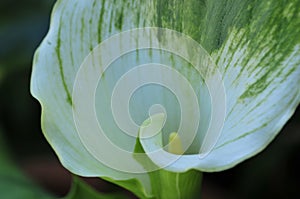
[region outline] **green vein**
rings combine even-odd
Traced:
[[[215,149],[219,149],[231,143],[235,142],[252,134],[255,133],[259,132],[259,130],[267,126],[268,126],[269,122],[270,121],[271,121],[281,116],[282,114],[278,113],[280,114],[276,114],[272,119],[271,117],[268,121],[264,123],[260,126],[254,129],[239,136],[224,143],[216,147]],[[293,102],[297,97],[298,93],[295,93],[295,94],[287,104],[293,104]],[[283,108],[283,111],[287,110]],[[284,100],[284,99],[285,98],[281,99]]]
[[[70,28],[69,32],[70,34],[70,38],[72,38],[73,33],[72,29],[73,31],[72,27],[74,20],[74,16],[75,12],[72,12],[70,18]],[[70,50],[70,54],[72,66],[74,66],[75,60],[74,62],[74,57],[73,52],[74,51]],[[78,4],[78,2],[75,2],[73,10],[76,10],[76,8]],[[72,47],[73,42],[70,42],[70,49],[73,49],[73,45]]]
[[[105,0],[102,0],[101,8],[100,13],[99,19],[98,22],[98,31],[97,29],[98,33],[98,42],[99,44],[102,40],[102,27],[104,26],[103,22],[103,18],[105,9]]]
[[[119,30],[123,30],[122,29],[124,18],[124,1],[122,1],[121,11],[120,9],[119,13],[117,10],[116,13],[114,21],[115,21],[114,24],[115,28]]]
[[[258,127],[254,129],[239,136],[220,145],[215,148],[215,149],[219,149],[229,144],[237,141],[241,139],[246,137],[247,136],[257,132],[259,130],[267,126],[268,124],[268,122],[265,123]]]
[[[268,81],[268,79],[270,76],[270,75],[274,74],[274,77],[272,78],[276,78],[276,76],[279,76],[281,71],[285,69],[286,68],[280,67],[282,62],[284,61],[286,56],[290,54],[287,53],[290,51],[290,46],[294,45],[292,44],[290,44],[283,52],[282,54],[274,64],[271,65],[274,67],[269,67],[269,70],[257,80],[254,84],[250,85],[248,89],[240,96],[240,99],[243,99],[251,97],[256,96],[262,92],[267,88],[268,88],[273,81],[271,80]],[[286,76],[282,79],[286,79],[288,77]]]
[[[81,50],[80,48],[81,52],[84,52],[84,47],[83,47],[85,44],[84,39],[85,25],[84,16],[83,18],[84,14],[83,12],[83,16],[81,18],[81,23],[80,36],[81,46],[80,44]]]
[[[67,103],[71,105],[72,107],[72,100],[70,92],[69,92],[65,78],[64,70],[63,67],[63,63],[61,55],[61,28],[62,16],[60,19],[60,24],[58,30],[57,45],[55,50],[56,50],[57,57],[58,59],[60,75],[62,81],[63,87],[66,93],[67,97]]]

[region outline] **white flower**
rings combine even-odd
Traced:
[[[178,173],[193,169],[204,171],[220,171],[231,167],[263,150],[274,138],[294,112],[300,101],[300,32],[299,1],[295,0],[283,5],[277,0],[250,2],[247,6],[244,1],[229,3],[218,1],[210,1],[205,5],[196,0],[186,1],[122,1],[64,0],[59,0],[54,8],[49,32],[35,54],[31,85],[31,92],[42,104],[42,124],[43,132],[64,166],[72,172],[84,176],[99,176],[136,191],[140,197],[153,195],[153,185],[148,174],[136,174],[117,171],[98,161],[91,148],[85,146],[77,131],[73,115],[77,108],[72,100],[74,83],[79,68],[94,47],[115,34],[131,29],[145,27],[159,27],[173,29],[189,36],[201,44],[210,55],[215,63],[223,81],[226,97],[226,101],[220,99],[220,103],[226,102],[226,112],[224,125],[221,117],[212,123],[212,129],[221,122],[223,126],[218,137],[210,136],[204,144],[206,134],[200,133],[208,130],[211,115],[220,114],[216,99],[217,95],[213,96],[215,101],[209,98],[210,93],[206,90],[200,76],[185,61],[167,54],[168,59],[162,59],[165,64],[173,63],[172,67],[180,72],[191,84],[196,91],[200,109],[199,131],[191,147],[185,147],[185,137],[179,134],[185,153],[177,155],[163,151],[157,155],[148,156],[157,166],[165,165],[165,161],[174,157],[179,159],[165,168]],[[114,144],[127,151],[133,153],[136,139],[120,132],[115,123],[110,108],[110,97],[114,83],[131,67],[143,64],[147,61],[158,61],[159,53],[155,50],[148,52],[141,50],[128,57],[124,56],[113,63],[111,69],[105,72],[99,83],[99,88],[101,92],[97,92],[95,104],[97,117],[103,128],[112,132],[107,135]],[[168,116],[165,125],[166,135],[159,134],[152,139],[139,139],[146,153],[159,149],[168,142],[169,133],[176,131],[181,120],[189,122],[190,118],[180,118],[178,103],[167,91],[147,87],[133,102],[130,112],[140,125],[148,116],[148,111],[151,100],[158,99],[152,103],[161,102],[165,107]],[[142,186],[138,188],[125,184],[127,179],[134,179]],[[155,38],[164,46],[165,35],[158,33]],[[205,156],[199,158],[199,150],[207,143]],[[199,54],[191,53],[196,60]],[[103,154],[110,154],[110,151],[103,151]],[[91,81],[87,77],[86,86]],[[123,49],[116,46],[115,51]],[[210,79],[203,76],[205,82]],[[157,120],[160,123],[164,117]],[[128,41],[131,45],[135,41]],[[194,49],[187,49],[194,53]],[[175,148],[180,146],[176,143]]]

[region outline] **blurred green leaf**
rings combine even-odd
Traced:
[[[33,182],[26,178],[26,176],[22,174],[20,170],[15,166],[9,157],[4,140],[0,131],[0,188],[1,198],[8,199],[36,199],[34,198],[45,199],[52,198],[51,196],[47,194],[36,186]]]
[[[4,68],[6,72],[10,72],[17,71],[21,69],[28,68],[31,62],[34,50],[38,45],[41,39],[46,32],[48,26],[49,16],[50,9],[54,2],[54,0],[28,0],[24,1],[14,0],[1,0],[0,5],[0,39],[1,43],[0,48],[0,68]]]
[[[10,158],[7,150],[5,141],[1,133],[1,128],[0,131],[0,194],[1,198],[6,199],[53,199],[57,197],[52,196],[44,191],[36,185],[21,172],[13,163]],[[88,185],[77,177],[74,175],[72,188],[69,194],[63,199],[124,199],[129,198],[118,194],[101,194],[94,190]]]
[[[73,181],[73,185],[71,190],[67,196],[63,199],[84,199],[82,198],[89,199],[128,199],[128,197],[118,194],[100,194],[94,190],[89,186],[78,178],[79,177],[74,176]]]

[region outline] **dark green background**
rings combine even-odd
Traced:
[[[40,129],[40,107],[37,101],[30,96],[29,88],[31,68],[33,53],[45,35],[49,25],[50,14],[54,1],[50,0],[0,0],[0,7],[0,120],[0,128],[4,134],[5,141],[9,147],[14,160],[31,179],[45,189],[57,195],[63,195],[69,190],[70,174],[62,168],[52,150],[46,141]],[[265,151],[255,157],[248,160],[232,169],[223,172],[204,174],[203,199],[244,198],[297,198],[300,185],[300,108],[284,128],[280,134]],[[107,183],[93,179],[90,183],[101,191],[121,190]]]

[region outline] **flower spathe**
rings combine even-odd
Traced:
[[[280,0],[253,2],[237,1],[233,3],[215,0],[209,1],[205,5],[200,1],[194,0],[185,2],[177,1],[140,1],[126,2],[98,1],[60,0],[56,4],[52,15],[50,29],[35,55],[31,83],[31,92],[40,102],[42,106],[42,124],[43,132],[64,166],[72,172],[80,175],[106,177],[118,181],[133,179],[141,183],[140,195],[152,196],[153,192],[153,186],[147,173],[142,175],[115,171],[95,159],[82,143],[76,131],[72,111],[72,91],[77,71],[84,59],[95,46],[116,33],[135,28],[144,27],[159,27],[172,29],[184,33],[200,43],[213,59],[222,75],[226,92],[226,115],[221,134],[210,153],[202,158],[197,154],[189,154],[181,156],[178,160],[165,169],[182,172],[192,169],[204,171],[219,171],[229,168],[254,155],[262,150],[271,142],[294,112],[300,101],[300,28],[300,1],[296,0],[286,3]],[[116,142],[125,148],[134,150],[135,140],[124,136],[120,140],[113,132],[116,127],[112,124],[111,117],[100,117],[112,132],[110,136]],[[145,94],[140,99],[146,103],[138,103],[132,111],[142,122],[149,117],[139,117],[147,114],[141,112],[149,108],[145,106],[153,93]],[[135,65],[141,64],[138,59],[124,58],[124,63]],[[153,145],[140,141],[146,153]],[[101,112],[109,104],[104,103],[97,106]],[[117,67],[110,72],[118,76],[121,71]],[[175,102],[167,101],[168,107],[178,106]],[[186,77],[193,82],[194,75],[186,73]],[[107,77],[104,81],[109,85],[115,83]],[[168,118],[176,120],[176,117],[168,112]],[[162,159],[151,159],[158,164]],[[166,157],[174,155],[165,151]],[[158,99],[162,98],[157,89]],[[189,70],[183,67],[181,71]],[[139,56],[144,54],[140,52]]]

